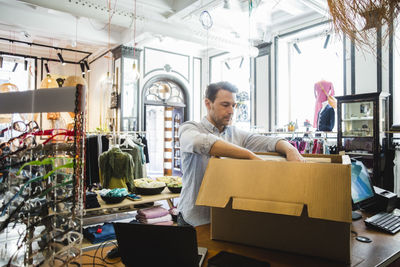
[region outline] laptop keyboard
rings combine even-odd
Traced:
[[[400,231],[400,217],[394,215],[390,213],[382,212],[368,218],[364,221],[366,225],[386,232],[389,233],[394,234]]]

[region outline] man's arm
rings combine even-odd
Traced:
[[[305,162],[305,160],[300,154],[297,149],[290,144],[290,143],[285,140],[279,140],[276,144],[276,151],[281,154],[285,155],[287,160],[290,161],[296,161]]]
[[[227,157],[241,159],[242,159],[263,160],[251,151],[231,143],[227,142],[223,140],[217,140],[212,146],[210,150],[210,155],[213,156]]]

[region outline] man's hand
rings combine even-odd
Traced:
[[[294,147],[288,142],[284,140],[281,140],[277,142],[276,147],[276,151],[286,156],[287,161],[294,161],[301,162],[305,162],[305,160],[298,151],[295,147]]]

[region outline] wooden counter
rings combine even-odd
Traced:
[[[313,257],[254,247],[229,242],[210,240],[210,225],[196,226],[198,245],[204,247],[208,248],[208,253],[203,265],[205,267],[209,258],[215,255],[220,251],[223,250],[255,258],[261,260],[269,262],[272,267],[290,267],[294,266],[321,267],[341,267],[349,265],[341,263]],[[372,243],[363,243],[356,240],[354,233],[351,240],[352,258],[352,262],[351,266],[363,267],[378,266],[400,266],[399,258],[400,256],[400,234],[392,235],[372,230],[366,227],[363,221],[365,218],[352,223],[352,230],[356,231],[359,235],[366,236],[372,239]],[[82,263],[91,263],[93,259],[85,256]],[[107,266],[124,266],[121,262],[114,264],[107,264]],[[103,253],[103,255],[113,247],[105,247]],[[93,255],[95,251],[92,250],[85,253]],[[105,263],[96,258],[96,263]],[[96,255],[99,256],[99,250]]]

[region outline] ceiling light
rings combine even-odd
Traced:
[[[329,33],[326,37],[325,42],[323,48],[326,49],[328,45],[330,39],[330,35]]]
[[[230,9],[231,8],[230,4],[230,0],[224,0],[224,3],[223,8],[226,9]]]
[[[91,71],[87,60],[84,61],[84,62],[87,72],[90,72]]]
[[[45,63],[44,64],[45,68],[47,73],[49,74],[50,72],[49,67],[47,62]]]
[[[239,65],[239,68],[241,68],[244,60],[244,57],[242,57]]]
[[[80,62],[81,71],[84,76],[85,73],[85,67],[83,62]]]
[[[18,64],[16,61],[15,64],[12,70],[12,72],[16,72],[15,71],[17,68]]]
[[[230,70],[231,69],[228,63],[226,62],[225,61],[225,66],[228,67],[226,68]]]
[[[297,44],[298,43],[294,43],[293,45],[296,50],[298,53],[299,54],[301,54],[301,51]]]
[[[24,63],[24,70],[27,71],[28,67],[28,62],[25,58]]]
[[[59,59],[62,64],[62,65],[66,65],[66,64],[61,53],[59,52],[58,51],[57,55]]]

